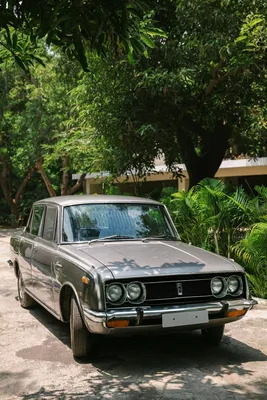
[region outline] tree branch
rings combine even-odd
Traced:
[[[1,152],[0,155],[0,160],[2,164],[2,170],[0,176],[0,183],[3,193],[4,196],[7,202],[11,205],[13,204],[13,200],[9,190],[7,179],[7,177],[9,169],[7,163],[3,154]]]
[[[28,182],[29,181],[36,170],[36,166],[32,168],[31,168],[23,180],[15,196],[14,202],[17,204],[19,204],[20,199],[24,192],[26,186]]]
[[[86,175],[86,173],[83,173],[72,188],[69,190],[69,194],[71,195],[77,191],[81,187]]]
[[[56,193],[45,171],[42,165],[42,159],[41,159],[37,161],[36,165],[37,171],[38,169],[41,174],[42,178],[51,197],[55,197],[56,195]]]
[[[62,162],[62,168],[63,174],[62,178],[61,191],[61,195],[65,195],[68,194],[69,173],[69,167],[70,159],[67,155],[63,157]]]

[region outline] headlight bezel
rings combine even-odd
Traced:
[[[131,303],[132,304],[140,304],[144,302],[146,298],[146,289],[145,285],[141,282],[137,281],[132,281],[134,282],[129,282],[126,287],[126,293],[127,301]],[[137,285],[141,288],[141,292],[140,296],[136,299],[134,299],[134,300],[130,298],[128,293],[129,287],[129,286],[133,285]]]
[[[242,277],[238,275],[232,275],[227,278],[227,291],[230,296],[236,297],[242,294],[244,289]],[[230,279],[232,279],[235,278],[238,282],[239,283],[237,291],[231,292],[229,288],[229,283]]]
[[[113,282],[106,286],[106,298],[110,304],[115,305],[120,305],[124,303],[126,298],[126,291],[124,285],[118,282]],[[109,291],[112,286],[118,286],[122,288],[122,294],[120,298],[118,300],[114,301],[110,299],[108,291]]]
[[[121,305],[128,302],[129,303],[139,305],[137,304],[142,304],[146,299],[146,289],[145,284],[139,281],[133,281],[131,282],[126,283],[116,282],[112,282],[106,285],[105,290],[105,298],[108,303],[115,306]],[[114,301],[112,300],[109,295],[109,291],[112,286],[117,286],[121,287],[123,295],[118,299],[120,300]],[[132,285],[132,284],[136,284],[141,287],[141,292],[138,298],[133,300],[128,294],[128,287]]]
[[[210,286],[212,295],[217,298],[222,298],[226,296],[227,294],[227,282],[225,278],[225,277],[220,276],[216,276],[211,279]],[[222,284],[222,288],[220,292],[218,293],[214,293],[212,285],[215,279],[217,279],[221,280]]]
[[[213,296],[219,299],[221,299],[227,296],[228,295],[233,297],[237,297],[241,295],[244,291],[244,286],[243,277],[240,275],[232,275],[224,277],[217,275],[219,276],[214,276],[211,280],[210,284],[211,292]],[[215,279],[220,279],[223,284],[222,290],[218,293],[214,293],[212,283],[213,283]],[[229,283],[234,277],[238,282],[238,288],[233,293],[229,288]]]

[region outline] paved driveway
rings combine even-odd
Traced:
[[[267,399],[267,308],[259,308],[254,310],[240,322],[228,325],[225,338],[220,348],[216,349],[204,346],[198,333],[156,337],[152,339],[144,338],[122,339],[109,339],[101,340],[96,359],[82,363],[74,362],[69,345],[69,337],[68,326],[59,322],[39,306],[30,311],[21,308],[17,299],[15,276],[6,263],[8,256],[8,231],[1,230],[0,238],[0,400],[18,399],[22,400],[53,399],[69,400],[102,399],[145,400],[181,399],[186,400],[201,399],[206,400],[237,399]]]

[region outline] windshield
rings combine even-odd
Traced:
[[[150,204],[83,204],[81,205],[69,206],[64,208],[63,219],[63,233],[62,238],[63,242],[73,242],[90,241],[96,239],[103,239],[106,237],[115,236],[119,239],[138,239],[162,237],[177,239],[176,235],[171,226],[163,206]]]

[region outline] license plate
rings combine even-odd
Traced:
[[[209,322],[208,312],[207,310],[204,310],[200,311],[186,311],[178,312],[163,314],[162,317],[162,328],[173,327],[185,326],[201,324]]]

